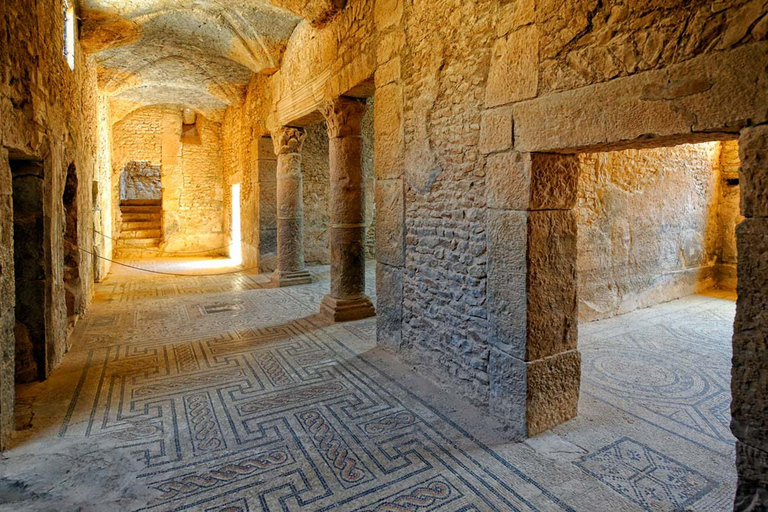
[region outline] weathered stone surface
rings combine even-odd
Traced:
[[[709,288],[728,285],[718,280],[722,265],[735,265],[735,247],[728,249],[734,242],[738,211],[739,185],[729,185],[721,176],[721,143],[715,142],[663,148],[580,154],[581,172],[576,210],[578,229],[579,314],[581,321],[591,321],[678,298]]]
[[[488,291],[489,313],[489,344],[521,360],[530,361],[576,348],[577,323],[576,314],[576,226],[572,211],[542,211],[538,212],[500,211],[491,213],[489,220],[489,272]]]
[[[677,142],[700,142],[714,140],[718,131],[729,132],[727,139],[749,121],[759,123],[768,120],[768,98],[764,93],[766,85],[764,70],[768,62],[768,43],[754,43],[729,51],[702,55],[684,63],[574,90],[546,95],[514,105],[515,141],[517,151],[547,151],[598,146],[613,148],[639,147]],[[672,99],[659,99],[646,96],[650,88],[655,89],[661,84],[700,82],[706,80],[710,86],[701,92]]]
[[[376,92],[376,100],[374,106],[374,143],[376,158],[374,164],[376,179],[388,179],[400,177],[403,173],[404,139],[403,116],[403,95],[402,86],[395,84],[390,84],[384,87],[379,87]]]
[[[492,107],[531,98],[536,96],[538,87],[539,41],[539,33],[536,25],[530,25],[514,31],[499,39],[494,43],[485,100],[488,107]]]
[[[81,45],[85,53],[97,53],[104,50],[134,43],[141,37],[141,25],[132,20],[126,19],[108,12],[100,11],[80,11],[79,16],[81,21],[80,30]]]
[[[375,184],[376,193],[375,202],[377,206],[376,251],[377,261],[394,266],[402,266],[404,262],[404,231],[403,227],[404,211],[404,193],[402,179],[395,179],[391,180],[377,180]]]
[[[572,89],[687,61],[700,54],[764,39],[765,35],[754,23],[765,13],[765,3],[761,1],[731,2],[693,2],[680,0],[622,4],[586,2],[581,1],[563,5],[550,0],[537,1],[537,24],[541,29],[542,87],[544,91]]]
[[[521,440],[528,437],[527,413],[528,379],[526,363],[492,346],[490,353],[489,372],[490,380],[489,409],[494,416],[502,418],[505,424],[509,426],[511,435]]]
[[[575,217],[572,211],[552,211],[530,211],[528,223],[527,260],[527,342],[525,359],[529,361],[555,355],[567,350],[575,349],[577,340],[576,277],[576,226]]]
[[[573,418],[577,414],[580,379],[580,354],[575,350],[560,353],[554,356],[526,363],[493,347],[491,351],[489,370],[490,376],[490,395],[489,406],[492,413],[503,419],[513,435],[521,439],[539,434],[558,424]]]
[[[488,205],[493,208],[520,210],[571,209],[575,204],[579,171],[578,159],[572,155],[567,155],[540,153],[525,153],[512,152],[488,156],[487,173],[489,183],[488,192]]]
[[[377,30],[382,31],[399,23],[403,13],[403,0],[379,0],[375,2],[374,16]]]
[[[742,180],[741,209],[744,216],[749,217],[768,217],[768,124],[759,126],[747,128],[741,132],[739,140],[739,155],[741,162],[740,176]]]
[[[345,321],[374,315],[374,308],[365,293],[365,199],[362,165],[362,148],[361,129],[366,104],[358,100],[347,98],[337,98],[325,105],[324,112],[329,138],[330,182],[330,200],[331,292],[323,298],[321,313],[332,321]]]
[[[499,19],[496,31],[497,35],[501,37],[507,34],[512,30],[534,23],[535,19],[536,0],[517,0],[500,6],[499,15]]]
[[[376,289],[384,293],[377,293],[376,313],[377,319],[377,342],[382,345],[395,350],[401,349],[402,343],[402,303],[403,299],[402,268],[397,267],[377,262],[376,273]]]
[[[282,127],[273,134],[272,140],[277,158],[276,186],[277,266],[272,279],[277,286],[288,286],[311,283],[311,276],[305,268],[304,253],[304,239],[303,176],[301,166],[301,150],[306,134],[302,128]]]
[[[489,153],[501,151],[505,151],[511,148],[513,143],[513,126],[511,112],[507,109],[495,109],[486,111],[483,115],[480,128],[480,140],[479,144],[480,150],[484,153]]]
[[[527,212],[511,211],[492,211],[489,213],[488,232],[488,342],[496,349],[512,355],[521,361],[525,358],[527,338],[527,256],[528,216]]]
[[[753,447],[737,440],[736,445],[736,464],[739,471],[738,484],[734,501],[734,511],[751,511],[765,509],[768,504],[768,452]]]
[[[575,417],[577,413],[580,381],[581,375],[581,358],[579,352],[575,349],[525,364],[527,368],[527,409],[526,413],[527,431],[527,436],[534,436],[557,425]]]

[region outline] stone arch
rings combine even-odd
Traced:
[[[79,315],[81,307],[82,291],[80,276],[80,265],[78,219],[78,180],[75,163],[71,163],[67,170],[62,199],[62,203],[65,215],[64,220],[64,282],[67,318]]]

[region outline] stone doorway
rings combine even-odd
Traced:
[[[123,257],[137,257],[156,256],[158,248],[163,241],[162,200],[161,165],[153,165],[146,161],[129,161],[120,176],[119,189],[121,221],[120,237],[116,245],[116,253]]]
[[[64,283],[66,303],[66,312],[69,324],[73,324],[75,319],[81,312],[82,290],[79,269],[80,256],[78,248],[79,243],[78,230],[78,181],[75,164],[73,163],[68,166],[62,199],[65,214],[64,239]]]
[[[46,318],[45,320],[47,279],[50,270],[45,249],[45,244],[47,237],[44,210],[44,168],[42,162],[30,160],[9,160],[12,177],[13,228],[14,232],[15,305],[15,383],[24,383],[45,379],[47,370]]]

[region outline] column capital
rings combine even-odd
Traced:
[[[340,96],[329,101],[323,106],[322,112],[326,121],[328,134],[330,138],[335,138],[351,136],[359,136],[361,132],[361,124],[366,106],[364,101],[362,100]]]
[[[297,127],[283,126],[272,132],[272,140],[274,147],[275,155],[296,153],[300,153],[302,148],[303,142],[306,136],[306,132],[303,128]]]

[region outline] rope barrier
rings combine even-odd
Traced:
[[[183,277],[203,277],[229,275],[246,272],[254,270],[258,270],[258,267],[250,267],[232,271],[207,274],[186,274],[160,271],[156,270],[148,269],[132,265],[108,258],[80,248],[75,244],[65,239],[64,241],[77,250],[91,255],[118,265],[149,273],[164,275]]]
[[[113,241],[122,241],[121,245],[124,247],[130,247],[170,255],[189,255],[209,253],[215,251],[231,247],[235,243],[233,242],[226,245],[199,251],[166,251],[166,250],[126,243],[125,239],[120,239],[112,237],[93,228],[92,227],[93,232]],[[240,241],[252,247],[257,247],[248,241],[242,240]],[[249,241],[253,241],[252,237]]]

